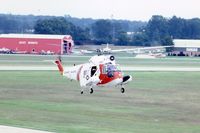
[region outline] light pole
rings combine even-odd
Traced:
[[[112,42],[114,45],[115,39],[115,32],[114,19],[114,15],[112,13],[111,17],[112,27]]]

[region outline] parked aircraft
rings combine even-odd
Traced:
[[[166,54],[160,53],[147,53],[145,54],[135,54],[134,58],[147,59],[161,58],[167,57],[166,56]]]
[[[91,57],[89,61],[89,62],[83,64],[77,65],[74,66],[68,69],[64,69],[63,65],[62,67],[61,59],[57,59],[55,62],[61,74],[62,75],[72,80],[74,80],[79,81],[81,89],[81,94],[83,94],[84,89],[90,89],[90,94],[92,94],[94,90],[92,90],[98,86],[103,87],[109,87],[107,86],[113,87],[117,87],[121,88],[121,93],[123,93],[125,92],[124,85],[133,80],[131,75],[128,75],[124,76],[122,72],[118,67],[115,62],[115,57],[112,55],[98,55],[100,56],[94,55],[96,56]]]
[[[7,48],[3,47],[4,48],[0,48],[0,53],[8,54],[11,53],[11,50]]]
[[[142,54],[150,56],[159,57],[156,55],[161,55],[162,51],[165,51],[165,48],[172,47],[174,46],[161,46],[145,47],[140,47],[125,49],[111,49],[109,46],[109,44],[106,44],[106,47],[102,49],[97,49],[97,53],[102,54],[108,54],[115,53],[124,52],[131,53],[136,55],[138,54]],[[164,55],[161,56],[164,57]]]

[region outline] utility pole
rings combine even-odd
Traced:
[[[112,44],[116,43],[115,42],[115,32],[114,19],[114,15],[112,13],[111,17],[112,27]]]

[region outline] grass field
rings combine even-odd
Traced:
[[[72,82],[60,76],[57,71],[0,71],[0,125],[7,125],[37,129],[55,132],[90,133],[94,132],[99,133],[154,133],[200,133],[200,72],[128,72],[135,78],[134,81],[127,85],[125,94],[121,94],[119,89],[115,88],[97,88],[92,96],[87,92],[81,95],[78,83],[74,81]]]

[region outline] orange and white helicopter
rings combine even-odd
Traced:
[[[81,89],[81,94],[83,94],[84,89],[90,89],[90,94],[92,94],[94,90],[92,89],[98,86],[107,87],[117,87],[121,88],[121,93],[123,93],[125,92],[124,85],[133,80],[131,75],[128,75],[124,76],[122,72],[118,67],[115,62],[115,57],[112,55],[97,55],[90,58],[88,63],[80,64],[81,65],[76,65],[70,68],[66,69],[62,66],[61,60],[59,57],[55,62],[61,74],[62,75],[72,80],[74,80],[79,81]]]

